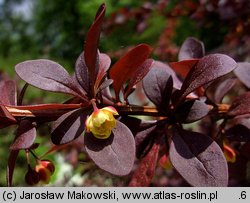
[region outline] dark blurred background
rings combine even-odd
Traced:
[[[94,18],[97,9],[101,3],[105,2],[107,7],[106,15],[100,42],[100,51],[110,54],[113,63],[130,48],[142,42],[149,44],[153,47],[152,58],[167,62],[176,61],[179,48],[183,41],[190,36],[197,37],[205,43],[206,53],[216,52],[225,53],[231,56],[237,61],[250,61],[250,0],[143,0],[139,1],[131,0],[73,0],[69,1],[61,0],[0,0],[0,72],[6,73],[15,79],[14,68],[15,64],[28,59],[47,58],[54,60],[62,64],[69,72],[73,71],[75,60],[82,50],[86,33]],[[0,185],[5,185],[6,150],[9,143],[14,137],[8,138],[1,136],[0,149],[0,155],[5,157],[0,167]],[[50,94],[30,90],[30,94],[27,98],[33,102],[38,100],[51,101]],[[68,167],[72,177],[77,176],[76,180],[82,180],[84,176],[78,177],[79,168],[72,173],[72,164],[67,164],[62,158],[53,156],[61,166],[65,164],[64,169]],[[114,181],[106,176],[104,180],[96,175],[97,185],[112,185]],[[22,164],[26,163],[21,159],[18,166],[17,174],[23,174]],[[15,180],[17,184],[23,185],[23,176]],[[5,132],[1,131],[1,134],[12,134],[9,130]],[[123,185],[118,181],[117,185]]]

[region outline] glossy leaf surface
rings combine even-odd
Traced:
[[[95,19],[87,34],[85,43],[84,48],[84,57],[86,65],[88,69],[88,73],[90,86],[94,88],[94,84],[98,73],[99,68],[99,64],[98,47],[101,30],[102,24],[104,19],[106,8],[105,4],[102,4],[97,12]]]
[[[230,72],[236,68],[236,63],[233,59],[226,55],[222,54],[210,54],[200,59],[196,66],[195,66],[191,69],[183,83],[182,87],[179,93],[179,100],[180,100],[184,99],[187,95],[195,90],[200,87]]]
[[[117,100],[119,97],[119,93],[124,83],[131,78],[133,74],[137,71],[149,56],[151,50],[150,46],[149,46],[145,44],[140,44],[131,50],[116,62],[112,67],[110,71],[110,78],[114,80],[113,86],[116,94]]]
[[[29,84],[39,88],[45,90],[70,94],[80,97],[82,95],[80,91],[77,87],[75,83],[66,70],[60,65],[50,60],[42,59],[38,59],[40,60],[33,60],[27,61],[20,63],[15,66],[16,73],[25,81]]]
[[[237,97],[233,102],[228,112],[228,115],[231,116],[238,116],[246,114],[250,114],[250,92],[247,92]]]
[[[191,69],[198,63],[199,59],[192,59],[188,60],[185,60],[177,62],[173,62],[169,64],[173,70],[183,78],[187,78],[186,77]]]
[[[170,144],[170,149],[169,153],[171,162],[175,168],[183,177],[187,182],[193,186],[202,187],[212,187],[216,186],[219,187],[227,186],[228,182],[228,172],[227,163],[224,156],[222,151],[216,142],[213,141],[210,137],[203,135],[199,133],[187,131],[179,129],[174,129],[173,132]]]
[[[129,81],[128,87],[125,93],[124,98],[126,99],[131,91],[134,85],[135,85],[142,80],[145,76],[150,70],[152,67],[154,61],[152,59],[148,59],[139,67],[138,68],[136,72],[135,72]]]

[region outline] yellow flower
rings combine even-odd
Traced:
[[[88,132],[92,132],[92,133],[96,138],[103,139],[107,139],[111,134],[112,129],[116,126],[116,120],[113,115],[118,115],[118,113],[115,108],[114,108],[110,106],[101,109],[95,108],[93,113],[87,118],[86,123],[86,131]]]

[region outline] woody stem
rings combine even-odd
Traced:
[[[61,116],[62,115],[70,111],[80,108],[89,108],[89,106],[85,106],[85,107],[81,104],[45,104],[47,105],[23,106],[4,106],[10,113],[12,116],[17,117],[31,117],[36,118],[34,117],[44,118],[48,117],[53,119],[54,120]],[[141,106],[125,105],[119,106],[121,105],[114,105],[115,109],[116,108],[120,115],[137,115],[148,116],[163,117],[167,117],[163,113],[159,112],[157,108],[149,106]],[[214,108],[210,111],[213,115],[214,113],[221,114],[225,113],[229,110],[230,106],[230,105],[223,104],[219,104],[216,108]],[[98,108],[95,106],[95,102],[91,102],[94,108]]]

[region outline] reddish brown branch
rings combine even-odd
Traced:
[[[38,105],[18,106],[5,106],[10,113],[15,117],[58,117],[72,110],[80,108],[90,108],[89,104],[85,105],[81,104],[42,104]],[[118,105],[113,106],[116,108],[120,115],[142,115],[160,117],[166,117],[160,112],[159,112],[157,108],[149,106],[136,106],[126,105],[122,106]],[[229,110],[230,106],[231,105],[223,104],[219,104],[217,107],[212,109],[210,113],[219,113],[217,114],[225,113]]]

